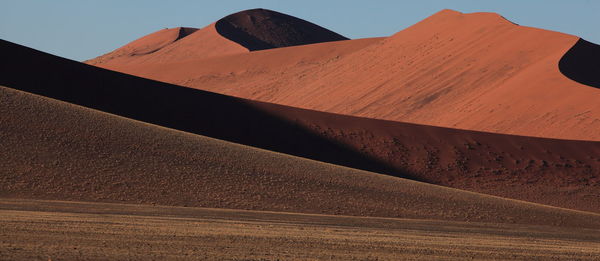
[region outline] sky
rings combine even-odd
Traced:
[[[81,61],[92,58],[113,50],[140,37],[161,29],[183,26],[201,28],[229,14],[252,8],[265,8],[292,15],[317,24],[353,39],[391,35],[443,9],[447,8],[463,12],[496,12],[518,24],[573,34],[595,43],[600,43],[600,0],[436,0],[390,1],[318,0],[287,1],[281,0],[226,0],[212,1],[190,0],[0,0],[0,38],[46,52],[71,59]]]

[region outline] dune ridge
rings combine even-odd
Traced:
[[[206,60],[191,60],[180,63],[106,67],[118,71],[167,82],[239,97],[309,109],[365,117],[481,131],[550,138],[600,141],[600,105],[596,102],[600,97],[600,91],[596,88],[598,69],[593,62],[596,50],[575,36],[517,25],[494,13],[477,13],[465,14],[450,10],[443,10],[414,25],[380,41],[353,52],[333,57],[326,54],[336,44],[343,45],[343,41],[326,44],[291,47],[288,53],[309,50],[323,54],[323,58],[314,60],[312,64],[299,66],[262,65],[262,61],[278,60],[287,53],[276,49],[211,59],[210,63],[216,65],[208,69],[202,68]],[[584,73],[589,80],[577,80],[577,73]],[[574,70],[558,69],[561,59],[563,66]]]
[[[201,29],[187,28],[164,29],[134,41],[112,52],[87,61],[85,63],[103,67],[143,64],[161,64],[171,62],[178,62],[203,59],[212,57],[225,56],[259,50],[334,41],[348,40],[349,39],[334,32],[309,22],[292,16],[265,9],[251,9],[229,15]]]
[[[200,59],[217,56],[224,56],[232,54],[249,52],[242,46],[223,37],[216,31],[214,23],[197,30],[175,41],[167,41],[168,43],[160,48],[148,53],[144,55],[122,55],[122,53],[128,54],[129,49],[125,48],[123,51],[121,48],[107,54],[84,62],[101,67],[109,67],[115,65],[155,64],[159,64],[177,61],[181,61],[193,59]],[[164,42],[165,35],[162,30],[150,35],[151,36],[156,35],[153,40]],[[136,45],[139,42],[145,43],[146,37],[131,42]],[[166,29],[170,31],[175,29]]]
[[[0,197],[77,200],[246,209],[371,216],[417,218],[445,220],[546,225],[594,228],[600,228],[600,216],[596,214],[551,207],[456,190],[332,165],[271,152],[160,127],[7,88],[0,86],[0,117],[2,138],[0,142],[5,149],[0,152],[3,175],[0,180]]]
[[[57,57],[7,42],[2,42],[0,50],[7,55],[0,65],[4,73],[0,84],[127,117],[167,127],[284,153],[350,167],[462,189],[567,208],[600,212],[600,174],[600,142],[547,139],[477,132],[339,115],[241,99],[153,81],[110,71]]]

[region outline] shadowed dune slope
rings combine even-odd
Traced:
[[[462,221],[475,221],[600,228],[600,215],[504,199],[447,188],[346,168],[239,145],[144,123],[7,88],[0,87],[0,130],[2,134],[0,157],[1,170],[0,181],[0,196],[5,197],[139,203],[155,203],[165,205],[177,205],[355,215],[436,219]]]
[[[600,212],[600,142],[557,140],[486,133],[434,127],[333,114],[247,100],[171,85],[110,71],[57,57],[3,41],[0,50],[5,57],[0,64],[0,68],[4,73],[0,79],[2,85],[66,101],[154,124],[270,150],[336,164],[463,189],[568,208]]]
[[[596,88],[600,88],[600,45],[595,44],[579,38],[579,41],[564,55],[560,61],[559,66],[560,71],[566,76],[575,81],[585,85],[592,86]]]
[[[274,11],[263,9],[251,9],[232,14],[223,18],[216,22],[216,30],[223,36],[243,46],[252,51],[292,46],[344,40],[349,39],[329,30],[304,20]]]
[[[482,131],[552,138],[600,141],[600,89],[589,87],[597,85],[598,66],[593,62],[597,54],[597,48],[572,35],[516,25],[495,13],[478,13],[464,14],[449,10],[444,10],[390,37],[346,55],[317,59],[310,65],[282,67],[275,64],[269,67],[262,65],[262,61],[279,60],[287,54],[278,49],[221,58],[221,62],[210,61],[217,66],[205,69],[207,62],[202,60],[160,65],[139,65],[135,67],[115,67],[111,69],[191,87],[251,99],[317,110],[365,117]],[[302,50],[301,46],[289,49],[288,53]],[[330,44],[343,46],[343,41]],[[559,62],[563,56],[562,67],[559,71]],[[253,60],[247,56],[261,56]],[[258,67],[259,73],[251,70]]]

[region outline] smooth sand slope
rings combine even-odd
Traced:
[[[72,260],[76,259],[97,260],[338,260],[472,260],[596,260],[600,253],[600,234],[598,229],[581,229],[541,226],[440,221],[320,215],[274,212],[138,205],[36,200],[16,200],[0,198],[0,260]]]
[[[0,193],[2,197],[141,203],[153,203],[166,205],[216,207],[335,214],[381,216],[452,220],[600,228],[600,215],[557,208],[488,196],[351,169],[266,151],[160,127],[3,87],[0,90],[0,115],[2,139]]]
[[[189,60],[195,60],[218,56],[224,56],[258,50],[342,40],[348,39],[336,33],[309,22],[288,15],[265,9],[251,9],[229,15],[201,29],[185,28],[164,29],[134,41],[105,55],[86,61],[86,63],[104,67],[138,64],[160,64],[168,62],[179,62]]]
[[[600,157],[600,142],[592,142],[545,139],[466,131],[339,115],[246,100],[152,81],[118,73],[71,61],[3,41],[0,50],[6,55],[0,66],[4,73],[0,84],[143,121],[189,132],[326,162],[463,189],[568,208],[600,212]]]
[[[311,109],[358,116],[456,128],[550,138],[589,140],[600,141],[600,98],[599,81],[600,69],[594,61],[600,51],[600,47],[582,42],[577,36],[517,25],[494,13],[478,13],[464,14],[450,10],[443,10],[428,18],[379,42],[346,54],[328,55],[330,49],[343,48],[350,43],[336,42],[329,45],[307,46],[247,53],[215,59],[161,64],[139,64],[135,66],[112,65],[108,68],[144,77],[245,98]],[[293,59],[283,63],[268,62],[282,60],[296,52],[311,52],[323,56],[296,67]],[[568,59],[559,70],[559,63],[565,54]]]

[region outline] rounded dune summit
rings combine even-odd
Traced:
[[[216,30],[223,36],[253,51],[283,47],[302,45],[334,41],[347,40],[349,39],[334,32],[304,20],[274,11],[263,9],[251,9],[232,14],[223,18],[216,22]]]

